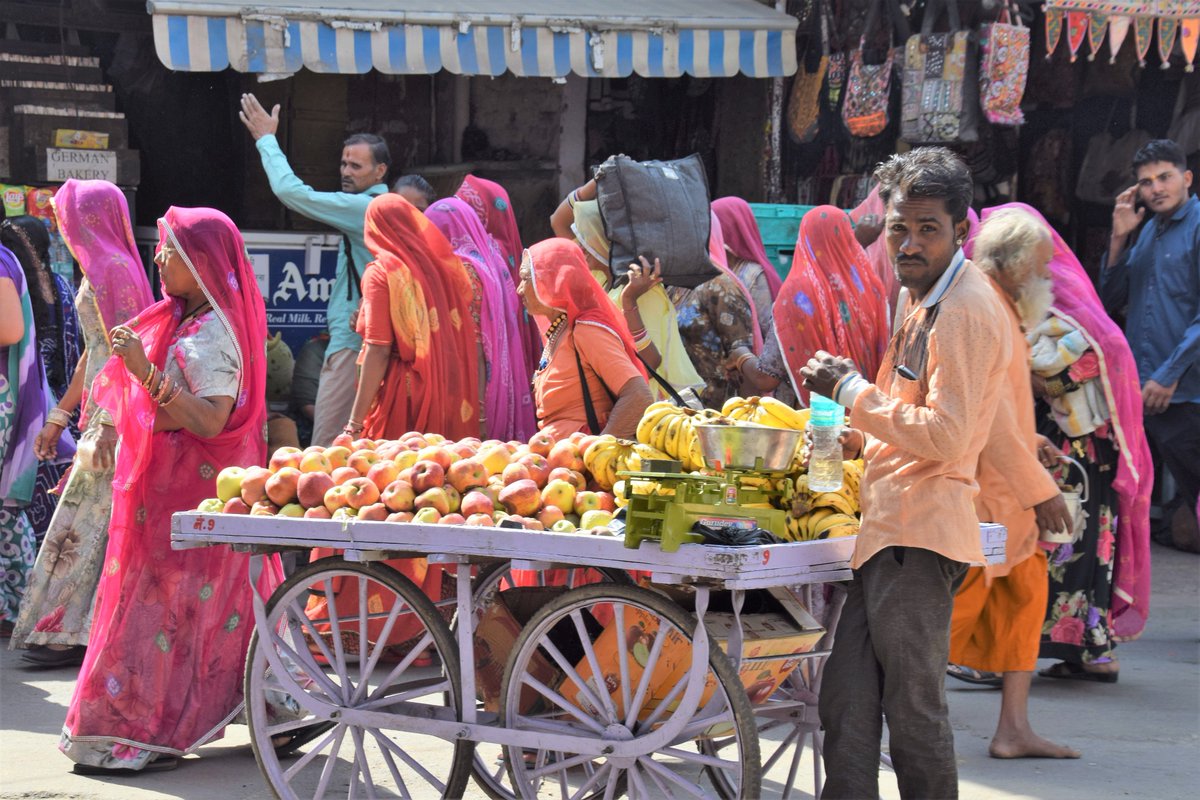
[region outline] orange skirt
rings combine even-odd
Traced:
[[[1047,559],[1044,551],[1039,550],[1012,568],[1006,576],[996,577],[988,584],[983,567],[971,567],[954,599],[951,627],[950,663],[990,672],[1018,672],[1035,670],[1049,593]]]

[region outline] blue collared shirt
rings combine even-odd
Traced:
[[[349,237],[355,266],[360,278],[373,257],[362,240],[367,206],[374,197],[387,192],[386,184],[375,184],[361,193],[315,191],[296,176],[280,148],[275,136],[268,134],[258,139],[256,145],[273,192],[286,207],[307,217],[328,225]],[[350,286],[344,248],[339,248],[336,276],[327,305],[327,320],[330,336],[326,357],[345,349],[360,350],[362,340],[350,327],[349,321],[361,298],[358,288]]]
[[[1100,295],[1111,314],[1127,306],[1125,331],[1142,381],[1153,380],[1164,387],[1178,382],[1171,403],[1200,402],[1200,200],[1194,194],[1166,221],[1156,216],[1147,223],[1134,243],[1111,268],[1102,263]]]

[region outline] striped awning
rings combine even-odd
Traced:
[[[561,77],[571,73],[589,77],[625,77],[633,73],[648,77],[726,77],[740,72],[753,77],[785,76],[796,72],[795,19],[755,0],[488,0],[448,0],[440,7],[429,0],[344,0],[322,3],[292,0],[149,0],[158,57],[169,69],[184,71],[219,71],[229,67],[241,72],[286,75],[305,67],[320,73],[364,73],[372,69],[391,74],[432,74],[444,69],[460,75],[499,75],[507,71],[520,76]]]

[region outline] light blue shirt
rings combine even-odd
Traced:
[[[373,257],[364,244],[363,231],[367,206],[374,197],[387,192],[386,184],[375,184],[361,193],[333,192],[317,192],[297,177],[280,148],[276,136],[268,134],[258,139],[256,144],[273,193],[288,208],[309,218],[330,226],[349,237],[354,264],[360,278]],[[350,327],[350,318],[362,299],[358,287],[351,284],[344,248],[339,246],[336,276],[327,305],[327,320],[330,336],[326,357],[345,349],[360,350],[362,340]]]
[[[1100,292],[1105,306],[1113,313],[1127,306],[1125,331],[1142,383],[1152,379],[1163,386],[1177,385],[1171,403],[1200,403],[1200,200],[1193,194],[1175,213],[1165,220],[1156,216],[1147,223],[1134,243],[1112,267],[1108,268],[1106,255],[1101,271]]]

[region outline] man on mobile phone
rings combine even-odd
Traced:
[[[1200,532],[1197,528],[1196,510],[1200,484],[1200,200],[1191,192],[1192,178],[1182,147],[1170,140],[1153,140],[1142,147],[1134,156],[1133,169],[1137,183],[1117,196],[1113,213],[1111,238],[1100,276],[1100,294],[1110,314],[1125,310],[1125,331],[1142,381],[1146,431],[1180,488],[1166,518],[1173,520],[1174,546],[1200,553]],[[1131,247],[1130,238],[1144,221],[1145,225]]]
[[[908,292],[901,325],[891,341],[874,384],[859,374],[851,361],[820,351],[801,372],[807,388],[848,407],[853,428],[843,446],[862,453],[867,467],[861,485],[863,518],[851,563],[854,572],[821,688],[820,716],[825,729],[826,799],[878,797],[878,755],[885,711],[891,756],[902,798],[957,798],[957,769],[944,689],[954,592],[970,564],[985,561],[974,503],[978,457],[987,440],[1011,357],[1012,345],[1006,309],[982,272],[963,256],[962,246],[970,229],[967,214],[974,191],[970,171],[946,148],[924,147],[891,158],[875,171],[885,206],[884,237],[897,279]]]

